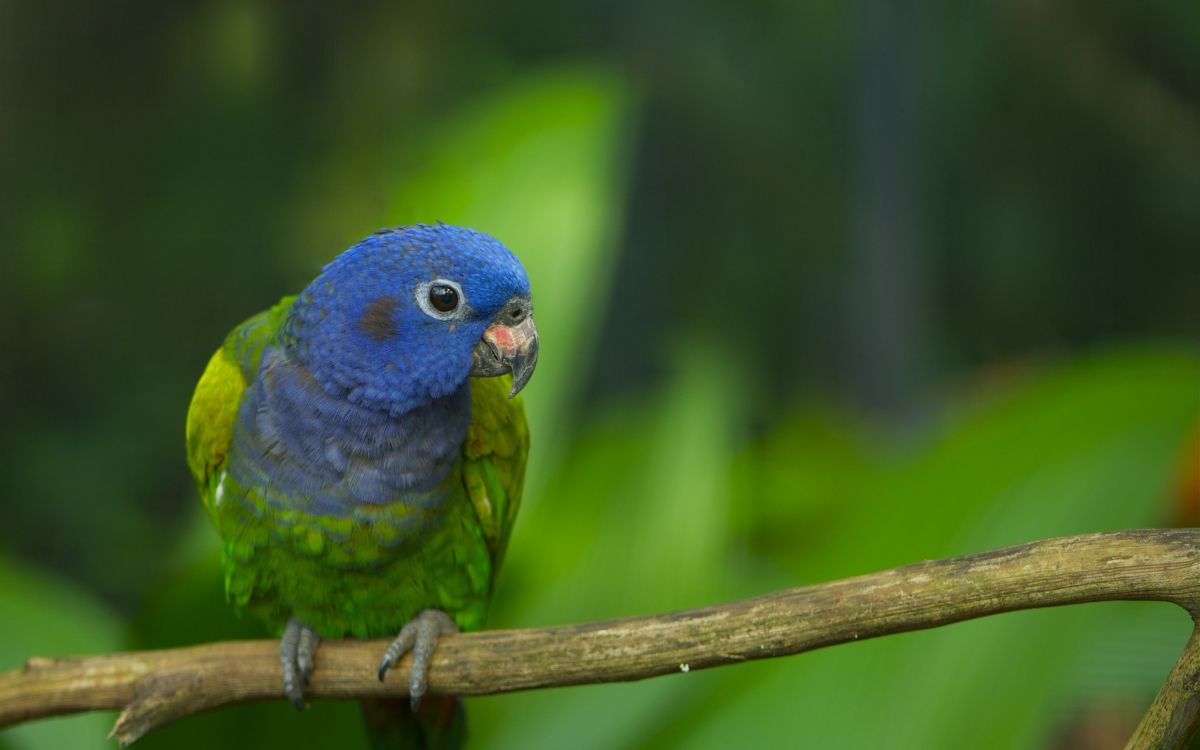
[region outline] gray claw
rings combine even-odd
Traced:
[[[394,666],[405,653],[411,651],[413,655],[410,677],[410,704],[414,712],[419,709],[421,699],[427,689],[427,674],[438,639],[441,635],[459,632],[456,624],[447,614],[439,610],[428,609],[420,612],[409,622],[405,624],[396,638],[389,646],[380,664],[378,675],[381,682],[384,680],[388,669]]]
[[[284,692],[286,696],[297,710],[303,710],[306,706],[303,695],[303,687],[307,685],[315,664],[315,652],[320,640],[319,636],[302,621],[292,617],[287,623],[280,644],[280,661],[282,672]]]
[[[296,661],[304,687],[308,687],[312,672],[315,666],[315,656],[317,647],[321,641],[316,632],[303,625],[300,632]]]

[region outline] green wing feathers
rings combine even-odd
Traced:
[[[286,297],[277,305],[252,317],[234,329],[211,358],[196,388],[187,416],[186,431],[188,464],[207,508],[212,514],[213,476],[223,466],[232,437],[233,428],[242,394],[257,371],[263,348],[273,338],[285,319],[294,297]]]
[[[508,398],[512,376],[472,379],[472,419],[464,449],[464,482],[482,528],[494,561],[493,570],[497,570],[502,559],[519,506],[523,488],[525,467],[529,449],[529,435],[521,397]]]

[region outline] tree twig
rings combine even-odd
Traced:
[[[1200,619],[1184,650],[1155,700],[1144,716],[1127,746],[1127,750],[1147,748],[1185,748],[1200,726]]]
[[[937,626],[1008,611],[1107,600],[1156,600],[1176,603],[1200,619],[1200,529],[1123,531],[1053,539],[938,561],[928,561],[864,576],[783,591],[716,606],[659,615],[535,629],[481,632],[446,637],[438,644],[429,677],[431,692],[480,695],[557,686],[632,680],[756,659],[784,656],[851,641]],[[276,641],[242,641],[165,650],[57,659],[31,658],[23,668],[0,674],[0,727],[36,718],[99,709],[122,709],[112,734],[125,746],[159,726],[191,714],[229,704],[283,697]],[[408,659],[381,685],[374,671],[387,642],[343,640],[322,643],[307,696],[341,699],[406,695]],[[1194,636],[1130,743],[1129,748],[1182,747],[1200,723],[1200,637]]]

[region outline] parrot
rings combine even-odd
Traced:
[[[386,228],[358,242],[332,260],[305,289],[236,326],[210,359],[194,391],[186,419],[187,460],[204,506],[221,539],[226,598],[240,611],[259,617],[279,640],[282,692],[301,711],[321,638],[394,638],[374,669],[381,681],[405,653],[413,653],[408,701],[389,699],[362,702],[372,747],[460,747],[466,732],[461,699],[451,697],[421,705],[432,655],[439,636],[481,628],[521,500],[530,437],[520,394],[536,367],[539,345],[528,276],[517,257],[497,239],[476,230],[439,223]]]

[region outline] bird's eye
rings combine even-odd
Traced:
[[[447,313],[451,312],[457,308],[459,304],[459,295],[456,289],[448,285],[434,284],[428,289],[428,298],[431,306],[436,310],[443,313]]]
[[[437,320],[448,321],[463,319],[471,314],[469,301],[459,283],[445,278],[439,278],[418,284],[414,290],[414,302],[426,315]]]

